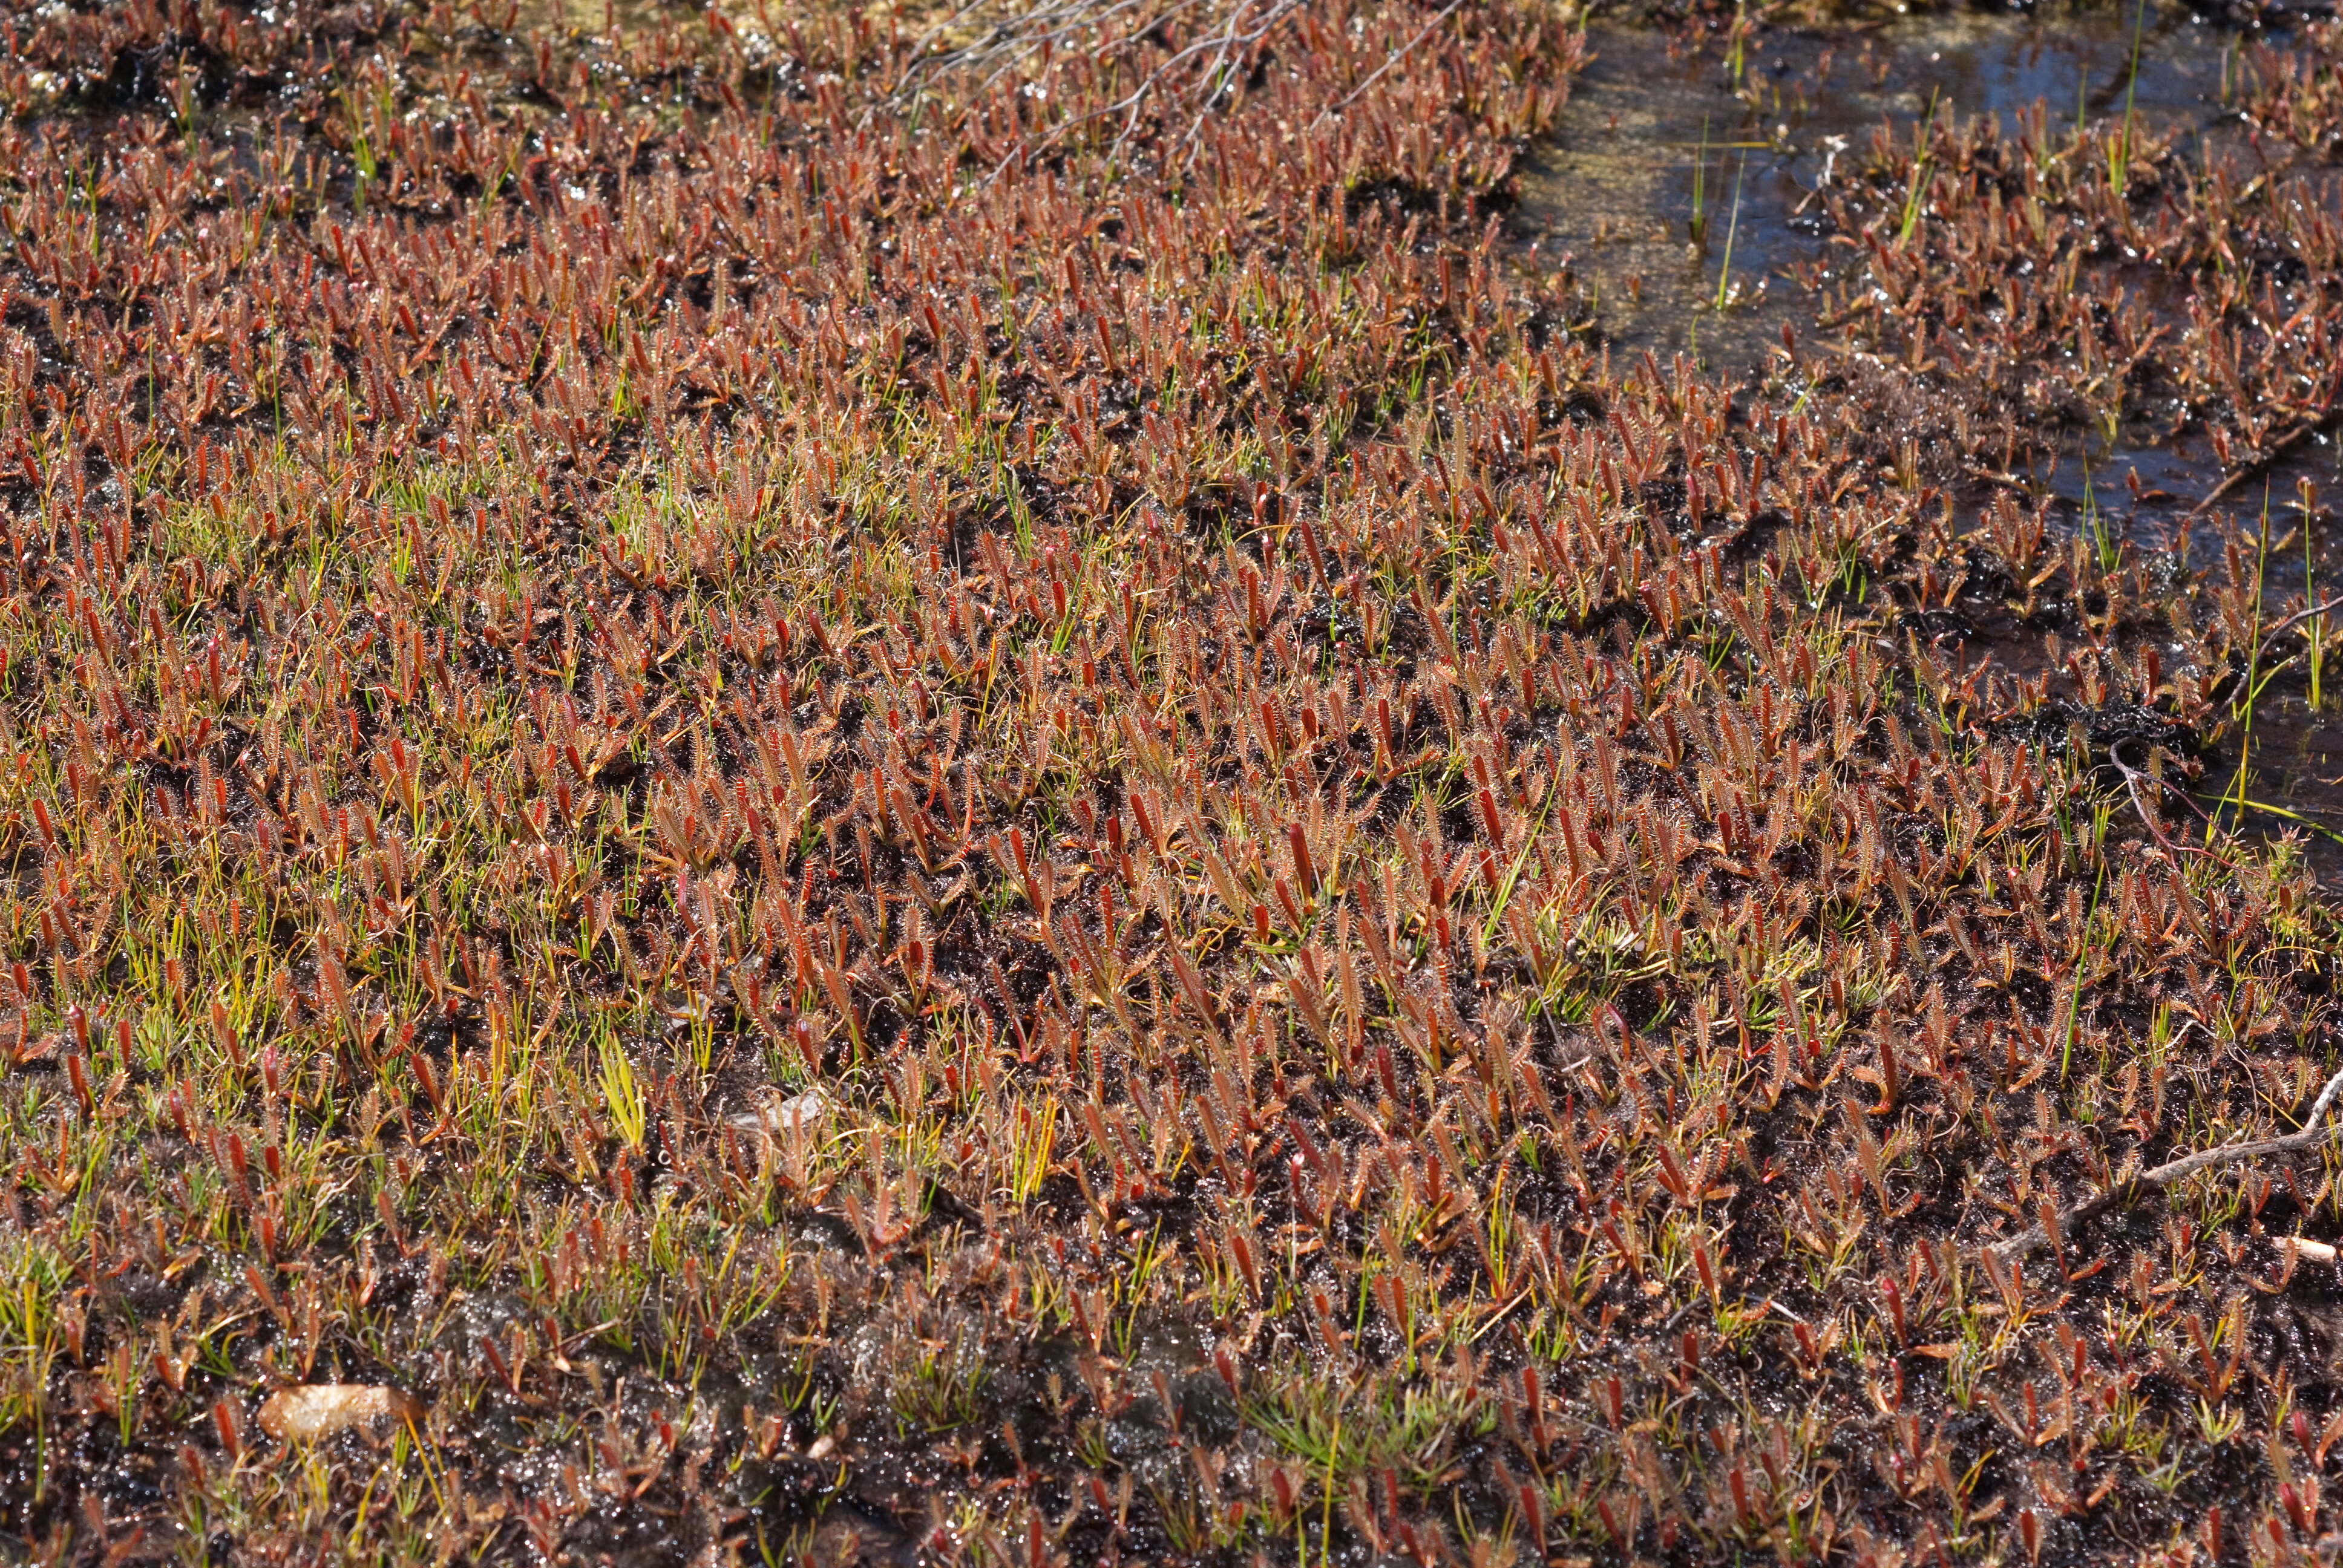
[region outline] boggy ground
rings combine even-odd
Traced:
[[[519,11],[139,4],[10,12],[0,61],[0,517],[9,548],[0,628],[0,1540],[42,1561],[1688,1562],[2282,1562],[2332,1553],[2339,1214],[2332,1147],[2221,1163],[2084,1220],[2069,1210],[2177,1155],[2298,1128],[2334,1067],[2336,922],[2292,836],[2247,806],[2257,709],[2321,706],[2326,627],[2288,570],[2328,525],[2318,491],[2259,486],[2334,435],[2342,33],[2232,16],[2213,136],[2126,113],[1909,118],[1833,162],[1791,344],[1735,366],[1616,351],[1594,291],[1529,251],[1513,177],[1585,59],[1579,17],[1533,6],[1279,1],[1032,22],[734,10],[531,35]],[[2110,442],[2213,454],[2184,529],[2041,477]],[[1745,67],[1821,22],[1745,12],[1664,24],[1762,124],[1784,81]],[[285,1437],[287,1388],[372,1386],[374,1428]]]

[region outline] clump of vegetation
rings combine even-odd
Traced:
[[[2247,475],[2331,422],[2336,33],[2315,29],[2241,67],[2247,114],[2295,150],[2253,176],[2129,123],[2005,138],[1943,112],[1833,186],[1845,345],[1781,353],[1751,378],[1614,358],[1564,286],[1516,266],[1503,220],[1514,159],[1557,116],[1584,50],[1575,19],[1536,5],[1330,0],[1008,21],[726,11],[531,34],[513,11],[140,4],[12,15],[0,75],[0,1533],[35,1555],[1000,1562],[1705,1559],[2291,1561],[2328,1540],[2338,1157],[2320,1138],[2159,1177],[2189,1154],[2296,1132],[2332,1073],[2334,927],[2299,850],[2182,814],[2323,631],[2270,580],[2270,522],[2187,572],[2017,483],[2016,449],[2175,395]],[[2094,295],[2152,263],[2186,297]]]

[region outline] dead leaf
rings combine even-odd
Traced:
[[[424,1405],[411,1395],[386,1385],[324,1384],[287,1387],[271,1394],[262,1405],[257,1421],[265,1432],[284,1442],[314,1442],[351,1427],[362,1427],[378,1436],[398,1422],[418,1423],[424,1415]]]

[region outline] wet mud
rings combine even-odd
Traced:
[[[2147,136],[2176,135],[2200,162],[2227,155],[2274,166],[2237,113],[2252,34],[2186,6],[2160,5],[2010,14],[1966,11],[1698,37],[1614,21],[1589,26],[1589,59],[1554,134],[1526,157],[1513,223],[1517,264],[1572,284],[1582,332],[1617,357],[1684,357],[1778,397],[1795,389],[1791,369],[1852,347],[1817,321],[1820,289],[1862,276],[1861,248],[1834,223],[1826,196],[1864,148],[1885,137],[1912,144],[1937,123],[1986,116],[2011,136],[2035,113],[2079,125],[2121,116]],[[2232,548],[2243,548],[2270,626],[2343,588],[2343,537],[2325,502],[2343,479],[2343,452],[2331,427],[2314,429],[2247,474],[2227,470],[2200,430],[2167,440],[2131,421],[2114,429],[2072,431],[1986,484],[1960,487],[1956,508],[1973,523],[2005,488],[2043,508],[2052,528],[2114,558],[2127,551],[2174,579],[2218,568]],[[2167,791],[2167,810],[2201,833],[2210,819],[2298,839],[2323,886],[2343,887],[2343,703],[2334,691],[2330,631],[2343,622],[2322,622],[2316,645],[2298,625],[2246,672],[2227,726],[2206,741],[2187,793]],[[2044,675],[2039,628],[2029,618],[1988,614],[1939,620],[1926,629],[1957,659]],[[2186,317],[2189,297],[2169,279],[2142,267],[2137,282],[2167,326]],[[2049,670],[2052,689],[2073,696],[2072,682]]]
[[[1589,26],[1589,55],[1555,135],[1527,157],[1515,231],[1538,266],[1562,269],[1583,285],[1595,333],[1620,353],[1687,354],[1710,369],[1760,371],[1785,328],[1811,335],[1815,307],[1797,282],[1802,269],[1833,266],[1835,229],[1818,196],[1858,144],[1883,131],[1908,139],[1929,118],[1989,115],[2008,123],[2036,103],[2094,119],[2129,107],[2143,119],[2220,130],[2224,71],[2234,73],[2237,37],[2176,6],[2140,12],[2049,12],[2035,16],[1956,11],[1855,26],[1768,30],[1737,48],[1616,22]]]

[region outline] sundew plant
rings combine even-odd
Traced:
[[[0,8],[0,1544],[11,1561],[982,1563],[2288,1563],[2333,1550],[2338,1387],[2335,919],[2311,869],[2337,829],[2256,770],[2276,725],[2316,722],[2329,628],[2309,590],[2343,338],[2343,33],[2227,17],[2218,136],[2137,106],[1996,117],[1934,98],[1837,158],[1809,205],[1826,259],[1773,284],[1810,322],[1744,363],[1614,352],[1598,301],[1517,228],[1515,182],[1590,64],[1585,15],[1547,0],[1235,0],[927,10],[134,0]],[[1639,14],[1747,109],[1715,317],[1746,309],[1775,51],[1834,17],[1772,5]],[[2116,448],[2207,454],[2177,534],[2138,527]],[[2056,484],[2090,462],[2087,523]]]

